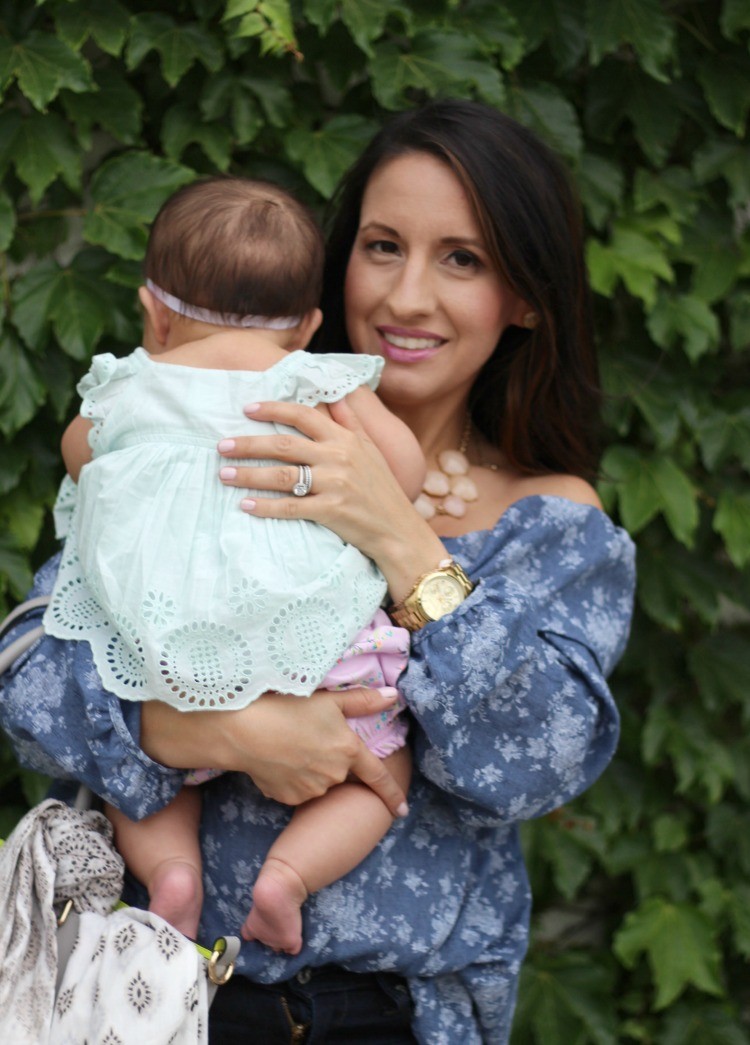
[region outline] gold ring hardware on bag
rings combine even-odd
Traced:
[[[222,936],[214,942],[214,946],[208,964],[208,975],[211,982],[219,986],[226,984],[232,976],[234,971],[234,962],[230,962],[226,967],[222,968],[219,964],[219,962],[226,949],[226,941]]]

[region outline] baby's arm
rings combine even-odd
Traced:
[[[92,453],[88,440],[89,432],[93,426],[92,422],[79,415],[70,423],[62,437],[61,446],[62,454],[67,471],[73,480],[77,482],[82,467],[91,461]]]
[[[394,475],[410,500],[414,501],[419,495],[425,475],[426,463],[420,446],[414,434],[405,423],[388,410],[373,391],[368,386],[361,386],[346,397],[346,401],[351,407],[370,438],[380,450]]]

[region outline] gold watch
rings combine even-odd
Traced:
[[[474,586],[460,565],[452,559],[447,559],[440,562],[436,568],[422,575],[402,601],[390,607],[388,612],[396,624],[410,631],[419,630],[429,622],[438,620],[455,610],[468,596],[473,590]]]

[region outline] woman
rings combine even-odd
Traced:
[[[321,522],[374,558],[388,580],[394,618],[413,630],[412,654],[402,688],[413,717],[415,767],[407,817],[397,822],[375,852],[344,880],[312,897],[305,909],[304,950],[292,959],[246,944],[235,979],[222,989],[211,1013],[216,1042],[279,1041],[467,1043],[508,1041],[520,963],[526,950],[530,897],[518,839],[518,822],[550,811],[586,788],[603,771],[616,745],[618,720],[604,677],[621,654],[627,634],[633,589],[633,549],[626,535],[604,516],[592,486],[597,386],[577,210],[560,164],[530,132],[483,105],[447,100],[398,116],[378,135],[344,182],[331,235],[320,347],[385,356],[380,396],[415,432],[434,472],[419,512],[409,503],[344,403],[332,409],[335,422],[290,404],[250,404],[253,415],[292,424],[306,436],[222,440],[221,454],[279,461],[279,465],[222,469],[222,480],[243,490],[291,492],[303,464],[312,470],[311,493],[274,499],[237,494],[244,510],[268,516],[303,517]],[[182,716],[161,704],[125,707],[101,691],[82,643],[65,646],[46,638],[17,670],[2,703],[4,724],[27,763],[81,780],[135,818],[159,809],[182,784],[177,768],[207,763],[233,771],[204,787],[203,847],[206,870],[205,938],[236,929],[263,855],[290,814],[284,807],[320,794],[352,772],[378,791],[394,812],[403,796],[346,725],[344,716],[378,708],[376,694],[319,694],[307,702],[270,694],[243,711]],[[463,465],[456,448],[468,457],[470,485],[441,494],[440,478]],[[86,711],[85,729],[72,736],[64,725]],[[37,592],[49,587],[52,566],[39,575]]]

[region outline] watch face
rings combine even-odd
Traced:
[[[421,605],[424,612],[430,619],[437,620],[451,612],[464,601],[465,593],[460,581],[447,574],[443,573],[426,578],[424,582],[419,596]]]

